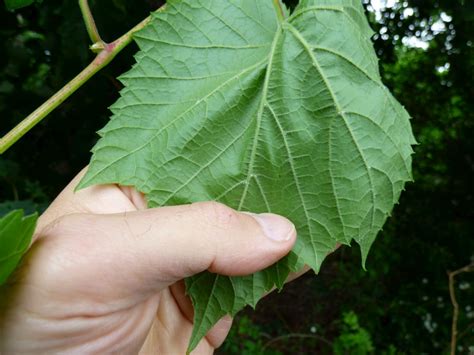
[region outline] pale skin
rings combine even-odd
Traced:
[[[284,217],[271,214],[255,215],[239,212],[218,203],[207,202],[181,206],[146,209],[145,197],[132,188],[107,185],[92,187],[74,193],[74,189],[84,172],[84,170],[65,188],[39,220],[32,246],[20,268],[0,291],[0,354],[19,353],[58,353],[185,354],[192,328],[193,308],[184,291],[183,279],[206,270],[225,275],[246,275],[262,269],[276,262],[290,251],[296,239],[295,226]],[[192,354],[210,354],[223,342],[231,326],[230,316],[217,323]]]

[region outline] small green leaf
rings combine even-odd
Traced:
[[[22,257],[28,249],[35,229],[38,216],[35,214],[24,217],[23,210],[15,210],[0,219],[0,285],[4,284],[12,272],[14,271]]]
[[[34,3],[36,1],[34,0],[4,0],[5,2],[6,8],[9,10],[13,10],[28,6]]]

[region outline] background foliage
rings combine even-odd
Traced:
[[[474,2],[460,0],[410,0],[401,2],[388,1],[390,6],[376,12],[368,6],[368,14],[376,34],[374,40],[380,58],[384,81],[413,116],[414,131],[419,142],[414,159],[415,184],[409,184],[392,217],[375,243],[367,262],[368,272],[360,270],[360,256],[357,248],[343,248],[327,259],[319,277],[308,275],[290,285],[280,294],[273,294],[259,304],[256,312],[245,312],[238,317],[231,336],[222,349],[222,353],[293,353],[315,351],[322,353],[353,354],[379,353],[394,354],[444,353],[448,349],[452,310],[449,298],[446,272],[468,264],[474,257],[474,220],[473,197],[474,165],[474,87],[471,82],[474,75]],[[18,206],[41,211],[90,158],[89,150],[97,139],[95,132],[107,122],[109,114],[107,107],[116,100],[120,86],[115,77],[130,68],[136,46],[132,45],[107,67],[0,159],[0,215]],[[88,50],[89,42],[77,4],[73,1],[48,0],[12,13],[0,6],[0,134],[3,134],[77,73],[94,57]],[[160,5],[159,1],[102,0],[90,2],[104,40],[112,40],[129,29]],[[464,354],[474,347],[474,274],[460,275],[455,289],[461,306],[459,352]]]

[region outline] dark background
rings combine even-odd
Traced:
[[[412,115],[412,123],[419,145],[415,147],[414,168],[415,183],[409,184],[391,218],[375,243],[368,260],[366,272],[361,269],[359,248],[342,248],[327,259],[319,276],[308,275],[288,286],[279,294],[272,294],[259,304],[256,311],[246,310],[238,316],[229,339],[221,349],[221,353],[252,354],[334,353],[339,354],[442,354],[448,351],[451,334],[452,307],[448,291],[447,271],[457,269],[474,261],[474,210],[473,206],[474,166],[474,84],[474,0],[408,0],[397,2],[377,16],[369,6],[368,15],[375,32],[374,42],[379,58],[384,81]],[[0,157],[0,215],[17,206],[32,210],[42,210],[90,159],[89,150],[97,139],[95,132],[107,122],[109,114],[107,107],[117,99],[120,84],[115,78],[130,67],[136,47],[133,43],[109,65],[5,154]],[[86,66],[93,58],[76,1],[45,0],[41,3],[11,13],[0,5],[0,135],[5,133]],[[159,6],[159,1],[102,0],[91,3],[101,34],[106,41],[111,41],[125,32]],[[460,307],[458,350],[460,354],[474,353],[474,273],[465,273],[457,277],[455,288]],[[405,45],[411,36],[425,43],[426,50]]]

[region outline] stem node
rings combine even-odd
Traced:
[[[101,41],[100,41],[93,44],[89,47],[92,52],[97,54],[104,50],[106,48],[107,44],[105,42]]]

